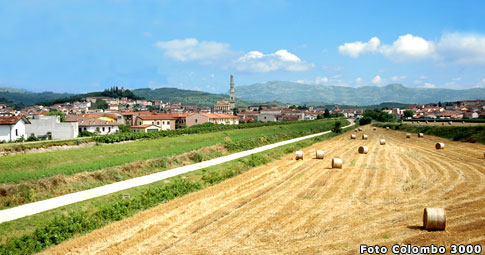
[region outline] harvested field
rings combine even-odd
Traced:
[[[451,125],[447,122],[434,122],[432,120],[427,122],[429,123],[427,125],[425,121],[415,121],[414,123],[407,121],[404,122],[404,124],[414,125],[431,126],[442,126],[442,123],[444,123],[445,126],[473,126],[485,125],[485,123],[472,122],[468,122],[462,123],[462,121],[452,121],[452,123]]]
[[[296,161],[294,151],[282,159],[256,168],[219,184],[174,200],[46,250],[46,254],[283,254],[359,254],[359,244],[385,245],[390,249],[393,244],[433,245],[445,245],[448,249],[451,244],[480,244],[485,248],[485,174],[484,145],[447,141],[445,150],[435,150],[435,143],[443,139],[427,135],[418,139],[415,135],[406,140],[404,132],[379,128],[366,140],[349,140],[347,134],[302,149],[305,159]],[[446,210],[446,231],[429,232],[421,228],[424,207],[440,207]],[[331,160],[335,157],[343,158],[343,169],[331,169]],[[315,160],[315,150],[325,150],[325,160]],[[371,148],[366,155],[358,154],[357,149],[360,145]],[[386,139],[386,146],[379,146],[379,139]],[[365,126],[363,132],[368,132],[373,127]]]

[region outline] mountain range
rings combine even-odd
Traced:
[[[369,86],[356,88],[339,86],[331,86],[304,84],[281,81],[273,81],[269,82],[236,87],[236,105],[243,106],[260,103],[273,103],[281,107],[286,103],[304,105],[330,105],[336,103],[344,105],[354,105],[358,106],[379,105],[384,102],[397,102],[407,104],[441,102],[475,99],[485,99],[485,88],[477,88],[461,90],[430,88],[411,88],[398,84],[391,84],[383,87]],[[178,101],[184,104],[196,104],[200,106],[212,106],[220,99],[224,98],[228,99],[228,95],[172,88],[163,88],[153,89],[145,88],[132,90],[134,95],[151,100]],[[0,99],[6,102],[21,103],[25,105],[32,105],[38,102],[67,99],[77,99],[77,95],[97,95],[95,91],[87,94],[76,94],[48,92],[36,93],[20,89],[0,88]]]
[[[391,84],[382,87],[374,86],[369,86],[354,88],[350,87],[304,84],[282,81],[272,81],[268,82],[236,87],[236,96],[248,100],[256,101],[265,100],[267,101],[276,100],[293,104],[302,104],[321,105],[333,103],[352,105],[370,105],[379,104],[383,102],[397,102],[409,104],[454,101],[473,99],[485,99],[485,88],[477,88],[461,90],[434,88],[412,88],[406,87],[400,84]]]

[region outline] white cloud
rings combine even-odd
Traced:
[[[431,56],[434,52],[435,47],[433,42],[427,41],[421,37],[410,34],[399,36],[397,40],[391,45],[382,45],[379,50],[383,54],[389,57],[394,59],[399,60],[410,58],[421,58]]]
[[[462,80],[462,77],[458,77],[451,79],[454,81],[458,81]]]
[[[306,82],[303,80],[297,80],[296,83],[303,84]]]
[[[380,76],[378,75],[377,75],[372,79],[371,83],[372,81],[372,83],[377,85],[377,84],[381,83],[382,80]]]
[[[368,42],[363,42],[359,41],[350,43],[345,43],[344,45],[340,45],[338,48],[339,52],[343,55],[347,55],[355,58],[359,56],[360,54],[368,52],[375,52],[378,48],[380,44],[380,40],[376,37],[372,37]]]
[[[303,61],[297,56],[283,49],[270,54],[264,54],[258,51],[252,51],[247,53],[235,61],[235,65],[236,69],[240,71],[257,72],[268,72],[281,70],[288,71],[296,72],[301,71],[305,71],[314,66]]]
[[[393,60],[402,61],[412,59],[432,59],[445,64],[449,63],[464,64],[485,64],[485,35],[478,34],[456,33],[447,33],[442,35],[440,39],[432,41],[410,34],[401,35],[391,44],[380,44],[379,38],[373,37],[367,42],[357,41],[343,44],[338,47],[340,54],[350,56],[355,58],[364,53],[379,53]]]
[[[362,82],[362,78],[360,77],[359,77],[355,79],[355,82],[359,84]]]
[[[166,41],[159,41],[155,43],[155,46],[163,50],[164,50],[164,55],[175,60],[184,62],[187,61],[201,61],[205,62],[214,60],[222,58],[232,54],[231,50],[229,48],[229,44],[222,43],[210,41],[203,41],[199,42],[196,38],[188,38],[187,39]]]
[[[426,82],[425,84],[424,82],[424,88],[435,88],[435,85],[431,83]]]
[[[470,34],[456,33],[452,33],[443,35],[440,40],[437,44],[437,50],[441,60],[446,63],[452,62],[462,64],[475,64],[473,63],[485,64],[485,35]]]

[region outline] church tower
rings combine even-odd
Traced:
[[[235,107],[235,103],[234,86],[234,79],[232,74],[231,73],[230,80],[230,110],[233,110]]]

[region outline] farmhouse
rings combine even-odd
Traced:
[[[20,116],[0,116],[0,141],[7,141],[7,142],[16,140],[23,137],[25,138],[25,133],[26,125],[30,124],[30,122],[26,117],[22,116],[18,115]]]
[[[92,133],[96,133],[100,135],[103,135],[115,133],[119,131],[119,125],[117,122],[103,121],[105,120],[87,118],[80,116],[76,115],[74,116],[66,116],[67,123],[68,122],[78,122],[79,132],[80,133],[84,131],[87,131]]]
[[[188,127],[199,124],[210,123],[216,124],[235,125],[239,124],[239,120],[237,116],[226,114],[219,114],[199,113],[195,113],[190,115],[186,118],[186,124]]]
[[[175,128],[175,118],[168,114],[154,114],[152,115],[141,115],[136,117],[135,126],[154,125],[161,127],[161,130],[174,130]]]

